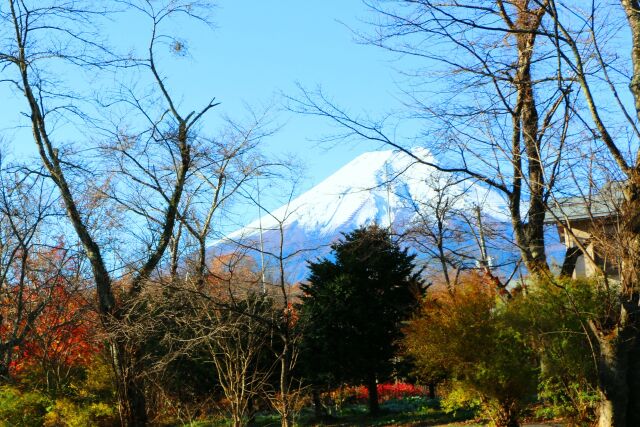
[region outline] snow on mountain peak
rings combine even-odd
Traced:
[[[303,255],[297,255],[293,275],[294,281],[302,279],[306,273],[305,259],[313,259],[328,253],[328,246],[340,236],[359,227],[375,223],[384,227],[391,225],[396,229],[403,228],[416,214],[416,210],[433,208],[433,201],[443,194],[453,195],[455,208],[468,210],[475,206],[482,205],[484,214],[499,221],[506,220],[504,202],[499,195],[481,185],[469,183],[464,185],[457,182],[451,183],[450,176],[425,163],[437,164],[437,160],[425,148],[415,148],[409,153],[391,150],[367,152],[358,156],[324,180],[285,205],[233,233],[213,246],[223,252],[225,244],[241,241],[245,246],[257,249],[261,246],[268,252],[277,252],[277,244],[280,240],[279,221],[283,221],[285,249],[284,256],[302,251]]]
[[[389,226],[389,222],[393,223],[400,209],[406,209],[407,201],[414,200],[429,200],[437,196],[438,187],[443,187],[446,177],[435,169],[416,160],[436,164],[436,160],[426,148],[416,148],[411,151],[412,155],[396,150],[372,151],[360,155],[342,167],[323,181],[282,207],[228,236],[231,239],[255,235],[260,229],[265,230],[277,228],[277,222],[273,217],[281,220],[285,219],[285,228],[290,229],[294,227],[305,231],[313,238],[335,236],[342,232],[375,222],[382,226]],[[473,191],[478,194],[465,196],[466,203],[479,203],[488,196],[493,199],[491,203],[504,205],[496,196],[480,188]],[[460,192],[459,188],[452,191]]]
[[[272,257],[279,252],[280,233],[279,222],[283,224],[283,254],[287,264],[287,280],[293,283],[303,280],[308,273],[306,261],[328,255],[330,244],[339,239],[342,233],[348,233],[359,227],[375,223],[383,227],[391,226],[394,232],[405,231],[419,218],[427,221],[421,225],[430,227],[440,202],[456,212],[448,218],[448,225],[468,234],[464,241],[454,242],[466,251],[477,251],[477,241],[474,236],[475,208],[480,206],[483,226],[492,232],[488,234],[491,257],[500,261],[499,265],[509,265],[518,257],[517,248],[510,243],[507,203],[501,194],[476,181],[459,179],[436,169],[437,161],[426,148],[415,148],[409,153],[396,150],[374,151],[362,154],[343,166],[330,176],[286,205],[275,210],[215,243],[208,252],[212,256],[227,253],[237,247],[239,241],[261,264],[267,273],[278,262]],[[257,256],[261,248],[264,256]]]

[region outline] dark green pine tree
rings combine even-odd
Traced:
[[[358,383],[367,385],[369,393],[369,408],[372,415],[379,411],[376,381],[388,378],[393,369],[393,358],[397,351],[396,343],[400,337],[402,322],[410,317],[417,306],[422,292],[422,283],[414,263],[415,255],[410,255],[395,242],[386,230],[375,225],[355,230],[333,245],[331,255],[316,262],[309,262],[311,272],[307,284],[301,285],[304,292],[300,309],[301,324],[304,329],[301,360],[308,379],[314,384],[341,383]]]

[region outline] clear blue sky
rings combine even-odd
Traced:
[[[206,134],[216,134],[223,115],[241,119],[246,113],[247,104],[256,110],[272,103],[274,123],[283,125],[279,131],[265,140],[261,149],[266,155],[279,156],[292,155],[302,166],[304,173],[294,191],[299,194],[317,184],[361,153],[381,148],[374,143],[337,142],[330,145],[317,142],[323,137],[342,131],[325,119],[292,113],[284,108],[283,94],[294,96],[299,93],[298,84],[310,89],[321,86],[324,92],[339,105],[357,113],[379,118],[390,111],[402,109],[401,95],[396,83],[401,77],[394,67],[398,65],[395,56],[379,48],[356,42],[353,31],[365,32],[374,30],[365,22],[376,18],[360,0],[219,0],[212,14],[213,28],[194,22],[171,29],[171,33],[186,42],[188,56],[161,55],[160,67],[171,93],[178,96],[181,111],[199,110],[214,96],[222,104],[207,115],[202,123]],[[0,89],[0,97],[8,100],[0,105],[4,143],[13,145],[13,151],[18,155],[36,155],[29,127],[17,131],[12,127],[19,123],[26,126],[29,121],[15,113],[17,108],[26,112],[25,99],[3,85]],[[151,25],[139,15],[127,13],[104,29],[117,47],[133,51],[147,48]],[[231,231],[256,219],[260,212],[253,207],[238,207],[233,210],[237,217],[225,219],[224,229]],[[262,203],[269,209],[275,209],[287,200],[282,197],[290,189],[282,189],[277,196],[263,187]],[[64,75],[70,87],[77,87],[80,81],[93,78],[75,71]],[[97,76],[93,84],[108,87],[114,82]],[[58,142],[63,138],[75,140],[73,134],[58,133]]]
[[[220,116],[242,117],[247,104],[256,108],[273,103],[276,110],[282,106],[281,93],[296,95],[296,82],[310,89],[320,85],[338,104],[357,111],[365,111],[374,117],[399,107],[398,91],[394,82],[398,77],[390,55],[377,48],[356,43],[349,27],[362,31],[368,28],[363,22],[372,16],[360,0],[319,0],[311,1],[289,0],[220,0],[213,13],[214,29],[196,24],[178,28],[177,35],[187,42],[189,57],[173,59],[162,65],[172,91],[182,95],[182,106],[186,109],[196,109],[214,96],[222,103],[206,120],[205,129],[214,133]],[[275,111],[276,122],[283,124],[282,129],[266,141],[263,151],[273,154],[289,153],[298,157],[307,168],[307,175],[299,190],[304,190],[317,183],[362,152],[377,149],[375,145],[341,143],[329,149],[324,145],[318,145],[317,140],[335,130],[326,120],[304,117],[285,111]],[[149,27],[146,22],[125,16],[115,24],[120,43],[133,46],[148,39]],[[24,112],[24,100],[19,95],[6,93],[7,102],[0,106],[0,111],[5,117],[5,127],[12,126],[20,120],[15,113],[16,103]],[[27,129],[23,132],[5,131],[5,143],[12,143],[16,153],[28,153],[33,145]]]
[[[215,16],[217,28],[206,42],[192,45],[192,53],[194,60],[194,80],[208,89],[201,91],[215,94],[222,103],[220,112],[242,111],[243,103],[255,104],[279,102],[278,93],[296,94],[296,82],[312,89],[318,84],[339,103],[350,108],[369,111],[373,115],[381,114],[397,105],[395,78],[390,56],[376,48],[355,43],[351,32],[346,26],[363,29],[362,20],[367,18],[368,12],[359,0],[325,0],[321,1],[277,0],[265,1],[245,0],[221,1]],[[287,151],[299,156],[308,167],[308,185],[319,181],[363,151],[375,148],[370,145],[341,144],[327,152],[313,141],[334,131],[326,121],[284,113],[278,114],[286,126],[269,141],[269,149],[278,152]]]

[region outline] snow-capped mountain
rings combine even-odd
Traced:
[[[450,176],[418,161],[407,153],[388,150],[364,153],[345,165],[325,180],[285,205],[231,234],[223,241],[216,243],[212,249],[213,253],[226,250],[229,244],[240,242],[244,245],[258,249],[262,246],[265,252],[277,252],[280,240],[279,221],[283,223],[284,239],[284,255],[287,259],[289,280],[293,282],[301,280],[306,276],[306,260],[313,260],[328,253],[330,244],[341,237],[341,233],[349,232],[361,226],[375,223],[399,232],[420,214],[424,217],[433,216],[439,200],[443,202],[443,196],[458,211],[472,214],[480,205],[486,228],[495,228],[497,224],[508,224],[506,203],[499,194],[477,183],[452,182]],[[414,156],[434,165],[437,160],[425,149],[417,148],[412,151]],[[450,221],[463,221],[455,218]],[[270,263],[268,255],[265,262]]]

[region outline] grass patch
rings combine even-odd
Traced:
[[[454,425],[460,422],[472,419],[475,414],[471,411],[458,411],[454,414],[444,412],[440,407],[438,400],[431,400],[421,397],[411,397],[402,399],[390,400],[380,404],[381,411],[379,415],[374,417],[369,415],[367,406],[363,404],[353,404],[345,405],[328,416],[321,419],[314,418],[312,407],[303,409],[296,420],[295,425],[301,427],[326,426],[336,427],[359,426],[363,427],[394,426]],[[278,415],[273,413],[259,413],[252,425],[256,427],[275,427],[280,426],[280,420]],[[221,419],[189,424],[190,427],[225,427],[230,425],[230,420]]]

